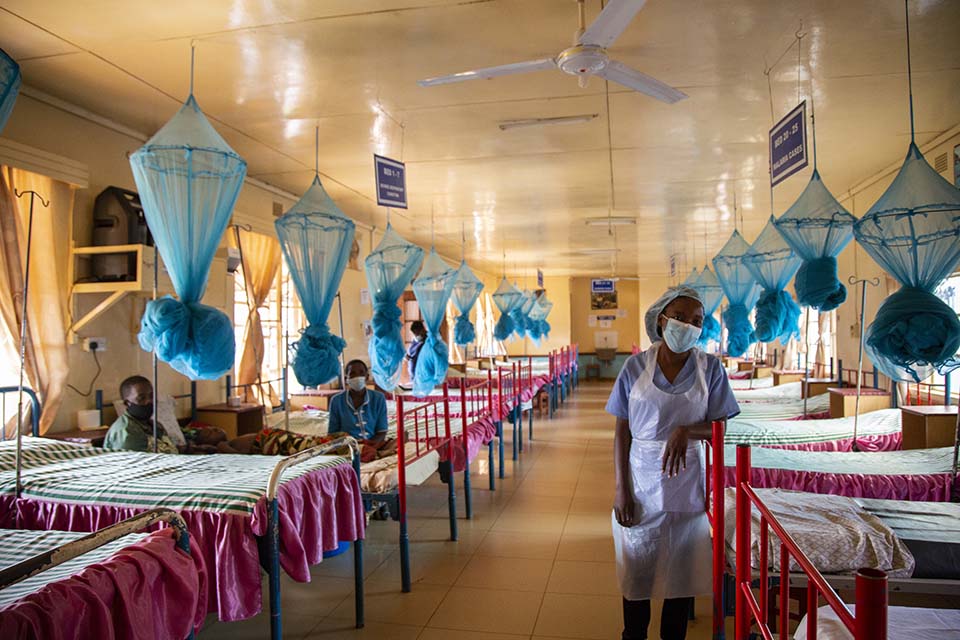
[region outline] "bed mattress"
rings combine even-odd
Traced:
[[[798,421],[753,419],[742,414],[728,421],[725,439],[726,444],[747,444],[755,446],[780,447],[816,451],[851,451],[854,426],[854,417]],[[878,451],[899,450],[901,443],[901,411],[897,409],[885,409],[861,415],[857,427],[857,443],[862,451]]]
[[[927,639],[946,640],[960,640],[960,610],[950,609],[938,609],[907,607],[888,607],[887,640],[923,640]],[[835,612],[829,607],[821,607],[818,611],[817,640],[853,640],[853,636],[840,621]],[[806,625],[806,616],[801,621],[794,638],[798,640],[807,640]],[[855,606],[848,605],[849,610],[855,613]]]
[[[828,413],[830,409],[830,395],[825,393],[808,398],[805,406],[803,399],[785,399],[774,401],[753,401],[743,400],[735,393],[741,411],[740,416],[748,418],[779,420],[785,420],[798,419],[804,417],[806,408],[806,415]]]

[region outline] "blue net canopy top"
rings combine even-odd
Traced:
[[[760,294],[760,289],[754,277],[745,264],[743,258],[750,246],[736,229],[720,252],[712,259],[717,278],[730,304],[743,304],[748,310],[754,306]]]
[[[761,286],[767,290],[783,290],[800,267],[801,260],[793,251],[781,235],[774,223],[772,215],[757,238],[743,256],[743,261],[746,267]]]
[[[465,262],[461,262],[453,287],[451,298],[454,305],[461,314],[468,314],[479,296],[483,288],[483,284],[472,271]]]
[[[691,286],[700,293],[701,298],[703,301],[705,315],[710,315],[714,313],[721,303],[723,296],[723,290],[716,276],[709,266],[705,266],[699,275],[697,279]]]
[[[791,207],[778,219],[773,222],[789,246],[804,260],[811,260],[822,257],[836,257],[851,240],[853,236],[853,225],[856,220],[835,198],[824,185],[818,173],[815,169],[807,186]]]
[[[285,214],[276,220],[275,224],[282,250],[307,319],[311,323],[325,323],[347,264],[355,232],[355,223],[345,216],[333,202],[323,188],[317,176],[305,195]]]
[[[854,226],[854,233],[858,241],[871,256],[903,285],[927,290],[931,290],[952,272],[960,261],[960,191],[940,176],[926,161],[915,144],[911,143],[906,159],[897,176],[882,196]]]
[[[2,131],[13,109],[14,104],[19,93],[22,81],[20,67],[6,52],[0,49],[0,131]]]
[[[504,277],[501,281],[497,289],[492,296],[495,304],[502,313],[508,313],[514,310],[523,300],[523,292],[519,290],[516,286],[512,284]]]
[[[388,226],[383,238],[376,248],[365,258],[365,270],[373,299],[382,299],[395,302],[402,292],[411,281],[419,269],[423,259],[423,249],[404,240],[392,227]]]

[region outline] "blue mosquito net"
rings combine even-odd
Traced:
[[[328,382],[340,376],[339,357],[346,345],[342,337],[331,334],[327,320],[349,258],[355,232],[355,225],[333,202],[317,177],[300,200],[285,214],[276,220],[275,225],[283,253],[308,323],[299,340],[290,345],[294,373],[300,384],[311,388]]]
[[[837,273],[837,257],[853,237],[853,226],[855,219],[834,197],[824,185],[819,174],[815,168],[808,184],[795,203],[774,223],[786,242],[803,261],[793,282],[799,304],[824,312],[837,308],[846,300],[847,288],[840,282]]]
[[[148,225],[179,299],[166,296],[148,303],[141,324],[139,343],[144,350],[153,351],[158,358],[191,379],[216,379],[234,367],[235,343],[232,321],[222,311],[200,303],[206,287],[211,263],[226,227],[246,174],[246,162],[236,154],[210,124],[191,95],[175,116],[142,147],[131,155],[130,162]]]
[[[721,327],[714,314],[722,301],[723,291],[718,279],[709,266],[705,266],[693,283],[689,285],[699,293],[704,305],[704,320],[700,338],[698,342],[701,347],[706,346],[709,341],[719,341],[721,337]]]
[[[514,333],[515,325],[511,312],[522,302],[522,292],[504,277],[503,278],[497,289],[492,296],[494,302],[501,313],[499,318],[494,328],[494,336],[497,341],[504,341]]]
[[[21,86],[21,74],[19,65],[4,51],[0,48],[0,133],[4,128],[12,111]]]
[[[417,272],[423,260],[423,250],[401,238],[389,224],[382,240],[365,260],[365,270],[373,305],[373,312],[371,324],[373,334],[369,342],[368,350],[372,373],[377,384],[383,389],[392,390],[397,384],[405,351],[402,333],[401,312],[397,304],[398,300]]]
[[[756,336],[750,321],[749,314],[760,294],[760,287],[742,259],[750,247],[739,232],[735,230],[728,241],[712,261],[717,278],[730,304],[722,314],[728,332],[727,353],[735,358],[745,353],[750,344],[756,342]]]
[[[470,312],[473,307],[483,288],[483,284],[473,273],[466,263],[462,261],[456,275],[451,296],[451,301],[459,313],[454,328],[454,340],[457,345],[466,345],[475,341],[476,337],[475,328],[469,317]]]
[[[521,300],[511,312],[514,323],[514,333],[519,339],[529,335],[531,322],[530,323],[529,313],[533,306],[536,300],[535,295],[528,290],[523,290]]]
[[[445,379],[449,363],[449,349],[442,339],[440,332],[447,305],[452,293],[458,271],[452,268],[432,248],[419,275],[412,285],[427,331],[427,336],[416,363],[413,381],[413,393],[417,396],[426,396]]]
[[[542,314],[542,317],[536,320],[537,328],[537,332],[540,340],[548,338],[550,333],[551,327],[546,318],[548,317],[554,306],[552,302],[547,299],[545,294],[543,294],[538,301],[537,306],[539,310],[538,314]]]
[[[697,280],[699,276],[698,270],[695,266],[691,272],[688,276],[681,284],[685,286],[690,286],[692,287]]]
[[[935,370],[945,373],[959,367],[960,325],[956,312],[931,292],[960,264],[960,191],[945,180],[928,164],[915,144],[911,143],[904,163],[891,185],[863,217],[854,224],[854,236],[876,262],[899,281],[903,287],[884,301],[866,332],[866,351],[872,362],[892,380],[921,381]]]
[[[778,339],[784,344],[792,337],[799,337],[799,326],[800,308],[785,289],[800,266],[801,260],[793,251],[778,231],[772,215],[757,238],[743,257],[744,263],[763,290],[756,304],[755,322],[757,339],[762,342],[771,342]]]
[[[538,296],[533,294],[533,301],[527,314],[527,326],[526,335],[531,339],[535,346],[539,346],[542,338],[543,338],[541,321],[545,318],[545,310],[541,303],[545,295]]]

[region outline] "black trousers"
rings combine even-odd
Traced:
[[[665,599],[663,603],[659,636],[661,640],[685,640],[689,616],[694,600],[693,596],[688,598]],[[651,604],[650,600],[631,601],[624,598],[623,604],[624,630],[622,634],[622,640],[647,640],[648,628],[651,617]]]

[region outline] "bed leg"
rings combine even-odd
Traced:
[[[491,439],[488,445],[489,471],[489,491],[495,491],[495,467],[494,444],[494,439]]]
[[[458,541],[458,532],[456,506],[455,479],[455,474],[452,469],[452,460],[451,463],[451,471],[448,486],[448,507],[450,531],[450,537],[451,541]]]
[[[519,452],[523,453],[523,414],[519,397],[518,399],[514,417],[515,433],[517,437]]]
[[[278,500],[274,497],[268,505],[268,556],[270,623],[272,640],[282,640],[281,602],[280,596],[279,523]]]
[[[504,467],[505,457],[503,437],[503,425],[501,419],[497,424],[497,431],[499,455],[499,471],[498,469],[499,478],[502,479],[505,477],[505,471]]]
[[[402,592],[407,593],[411,591],[411,578],[410,561],[409,538],[407,528],[407,523],[406,514],[402,513],[400,523],[400,535],[399,539],[401,568],[401,580]]]
[[[528,425],[529,431],[529,436],[528,440],[532,443],[533,437],[533,421],[534,423],[533,407],[528,411],[529,415],[529,421]]]
[[[469,464],[467,462],[464,472],[464,493],[465,515],[466,519],[472,519],[472,509],[471,480]]]
[[[552,381],[549,383],[548,392],[549,418],[551,421],[554,416],[555,394],[555,385]]]
[[[512,460],[516,461],[518,458],[517,427],[515,418],[512,412],[510,418],[511,422],[513,435],[512,440]]]
[[[358,629],[363,628],[365,624],[364,601],[364,577],[363,554],[363,539],[358,539],[353,542],[354,560],[355,588],[355,625]]]

